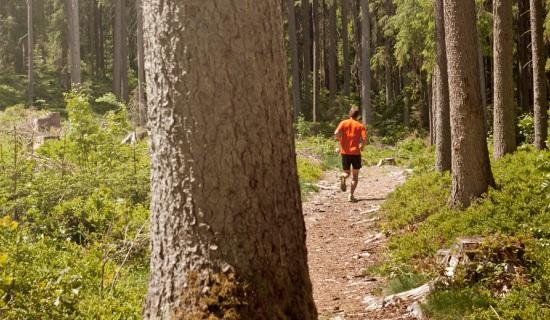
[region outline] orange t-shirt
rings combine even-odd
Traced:
[[[346,119],[348,120],[341,121],[336,130],[336,133],[341,133],[341,137],[339,138],[340,146],[340,154],[351,155],[361,155],[360,144],[362,140],[366,142],[367,138],[366,130],[362,123],[353,119]]]

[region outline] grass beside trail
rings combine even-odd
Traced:
[[[438,174],[432,170],[420,170],[393,193],[383,205],[382,214],[385,218],[383,228],[392,235],[389,245],[389,260],[381,270],[399,281],[391,281],[402,283],[415,282],[419,275],[434,279],[440,271],[433,258],[438,249],[447,248],[455,242],[457,237],[468,236],[482,236],[489,240],[487,246],[496,252],[509,244],[522,243],[525,247],[525,254],[519,259],[521,264],[513,276],[505,271],[512,258],[493,257],[466,270],[462,270],[450,286],[439,290],[430,296],[424,308],[429,317],[435,319],[532,319],[550,319],[550,229],[550,151],[537,151],[529,147],[524,147],[519,151],[492,163],[493,173],[498,186],[463,212],[449,209],[447,203],[451,182],[450,174]]]

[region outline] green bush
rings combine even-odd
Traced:
[[[450,187],[450,178],[448,174],[443,175],[431,172],[423,172],[411,178],[393,194],[389,198],[383,206],[386,219],[383,223],[386,231],[394,234],[389,243],[391,264],[403,264],[413,266],[423,266],[424,273],[436,273],[438,268],[433,265],[433,256],[438,249],[448,247],[454,243],[456,238],[462,236],[492,236],[499,233],[503,238],[516,237],[524,242],[526,253],[523,261],[527,282],[515,282],[510,292],[502,297],[490,294],[498,267],[486,269],[487,274],[481,274],[473,284],[466,282],[457,288],[439,292],[432,296],[427,306],[434,318],[443,319],[460,319],[466,316],[476,318],[485,318],[495,313],[482,303],[493,299],[492,305],[504,319],[537,319],[534,312],[538,307],[544,315],[548,310],[550,279],[550,264],[547,257],[550,252],[550,202],[548,196],[548,174],[550,166],[550,152],[527,148],[496,161],[493,165],[493,171],[498,188],[490,190],[485,196],[463,212],[447,208],[447,199]],[[455,301],[457,305],[450,303],[444,301]],[[471,292],[476,292],[476,296],[471,296]]]

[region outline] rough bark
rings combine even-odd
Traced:
[[[361,92],[361,79],[360,75],[361,55],[361,36],[360,5],[359,0],[353,0],[353,8],[352,12],[353,14],[353,26],[355,54],[353,73],[354,73],[355,79],[354,83],[356,92]]]
[[[319,5],[318,0],[312,0],[312,11],[313,33],[313,91],[312,114],[312,121],[316,123],[320,96],[320,76],[319,72],[320,64],[321,47],[320,40],[320,26]]]
[[[67,0],[68,29],[69,40],[70,64],[70,76],[71,86],[73,86],[81,83],[81,68],[80,64],[81,60],[80,53],[80,39],[79,6],[79,0]]]
[[[371,82],[370,61],[371,57],[370,48],[370,23],[369,0],[360,0],[360,4],[362,17],[361,24],[361,91],[362,113],[362,120],[365,125],[371,124],[373,120],[373,116],[370,93],[371,89]]]
[[[351,74],[349,42],[348,23],[349,4],[349,0],[341,0],[342,28],[343,54],[343,87],[344,95],[348,97],[350,96],[350,82]]]
[[[535,132],[534,143],[536,148],[540,150],[547,148],[546,141],[548,134],[548,115],[547,86],[545,74],[546,50],[543,41],[543,26],[542,11],[543,9],[541,0],[530,0],[530,15],[532,48],[533,81],[534,103],[534,112]]]
[[[295,7],[294,0],[287,0],[288,28],[289,40],[289,44],[291,57],[292,79],[292,93],[293,103],[294,117],[296,120],[302,111],[301,108],[300,80],[299,69],[299,64],[298,45],[296,29],[296,22]]]
[[[488,101],[487,94],[487,81],[486,76],[485,63],[482,50],[482,42],[480,37],[478,34],[478,43],[477,47],[478,61],[479,73],[478,71],[480,85],[479,88],[481,95],[481,101],[483,110],[484,124],[485,135],[487,135],[488,129],[488,112],[487,99]],[[477,33],[477,28],[476,31]]]
[[[281,8],[279,1],[245,1],[151,0],[144,2],[144,16],[148,112],[151,131],[152,171],[151,228],[151,275],[144,311],[144,319],[317,319],[308,272],[304,223],[296,168],[291,111],[288,100]]]
[[[468,207],[473,200],[487,191],[489,185],[494,185],[490,164],[483,120],[483,110],[480,90],[478,56],[478,42],[475,24],[475,6],[473,0],[445,0],[444,12],[450,95],[451,135],[452,139],[452,187],[450,204],[455,207]]]
[[[27,97],[29,105],[32,105],[34,101],[34,43],[33,20],[33,0],[27,0],[27,25],[28,35],[27,33],[28,47],[28,78]]]
[[[145,76],[144,53],[143,23],[143,14],[142,10],[143,4],[143,0],[136,0],[137,28],[136,36],[137,38],[137,49],[138,71],[138,115],[137,124],[140,126],[146,126],[146,119],[147,109],[145,93]]]
[[[338,88],[337,83],[337,71],[338,65],[337,58],[338,54],[337,29],[337,17],[336,13],[337,9],[337,5],[336,0],[332,0],[329,4],[328,12],[329,16],[329,25],[328,29],[329,41],[328,56],[329,88],[329,94],[331,102],[334,102],[337,92]]]
[[[312,54],[311,27],[311,13],[310,9],[309,0],[302,0],[302,9],[303,31],[303,47],[302,51],[303,59],[303,82],[302,80],[303,88],[303,109],[305,113],[309,113],[311,109],[311,74],[312,70],[311,65]]]
[[[494,24],[493,28],[494,42],[493,56],[494,58],[494,108],[493,125],[494,157],[497,159],[516,150],[514,97],[513,66],[513,25],[512,0],[495,0],[493,3],[493,10]]]
[[[436,43],[437,59],[434,74],[436,80],[434,89],[435,93],[434,105],[435,117],[435,130],[436,136],[435,140],[436,146],[436,168],[438,172],[451,171],[451,137],[450,118],[449,95],[449,88],[447,66],[447,59],[445,37],[444,0],[435,0],[435,6],[436,28]]]

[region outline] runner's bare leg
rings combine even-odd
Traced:
[[[358,184],[359,170],[360,169],[353,169],[352,172],[352,180],[350,193],[353,198],[354,192]]]

